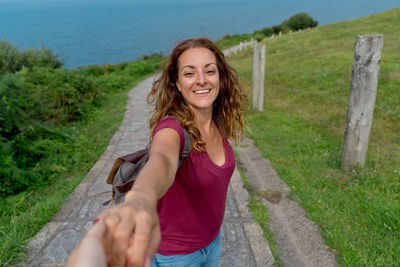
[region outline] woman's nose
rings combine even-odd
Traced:
[[[205,74],[203,72],[199,72],[197,76],[197,83],[200,85],[204,85],[208,82],[207,81]]]

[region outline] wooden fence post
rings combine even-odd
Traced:
[[[252,107],[254,111],[263,111],[264,93],[264,89],[265,67],[265,52],[266,48],[264,44],[257,44],[254,46],[253,65],[253,78]]]
[[[356,40],[352,76],[352,81],[347,113],[346,120],[346,127],[341,160],[341,167],[346,170],[349,170],[358,164],[364,166],[368,148],[369,137],[371,128],[377,88],[379,70],[384,38],[380,33],[373,35],[365,35],[357,36]]]

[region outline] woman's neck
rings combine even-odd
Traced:
[[[206,135],[211,135],[213,126],[212,119],[212,109],[207,109],[209,110],[192,110],[194,114],[194,121],[202,136],[205,134]]]

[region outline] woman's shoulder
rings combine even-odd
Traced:
[[[180,124],[175,118],[171,116],[167,116],[160,120],[154,129],[154,133],[164,128],[170,128],[178,130],[178,128],[182,130],[182,128]]]
[[[185,135],[182,127],[178,121],[174,118],[170,116],[168,116],[160,120],[154,129],[152,134],[152,138],[158,132],[163,129],[168,128],[175,130],[178,134],[180,138],[180,149],[181,153],[182,153],[185,142]]]
[[[171,128],[177,130],[178,133],[182,132],[183,135],[183,130],[181,125],[180,124],[174,117],[170,116],[166,116],[159,121],[155,127],[153,133],[153,135],[160,130],[166,128]]]

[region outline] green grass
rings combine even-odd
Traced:
[[[265,112],[248,114],[249,125],[247,133],[270,161],[280,176],[292,189],[290,196],[304,207],[308,216],[320,226],[322,234],[341,266],[400,266],[400,177],[400,89],[400,34],[400,8],[371,16],[286,35],[266,41],[266,75],[264,97]],[[340,169],[340,163],[348,98],[350,89],[355,39],[357,35],[379,33],[384,34],[385,41],[381,63],[376,105],[367,158],[365,168],[356,168],[349,173]],[[231,64],[238,70],[240,79],[247,91],[251,102],[252,50],[248,49],[230,58]]]
[[[127,91],[150,74],[146,69],[142,74],[131,75],[120,70],[120,77],[115,75],[116,79],[125,79],[124,89],[107,93],[102,105],[87,115],[84,120],[74,122],[69,124],[61,131],[70,136],[73,142],[69,144],[61,144],[66,152],[57,154],[40,162],[42,166],[52,167],[53,174],[58,173],[59,177],[50,184],[38,187],[16,195],[0,198],[0,208],[1,212],[0,221],[0,266],[10,265],[14,261],[19,260],[25,257],[27,243],[53,216],[59,210],[63,203],[93,166],[104,151],[113,135],[120,125],[126,108]],[[143,61],[135,67],[142,68]]]

